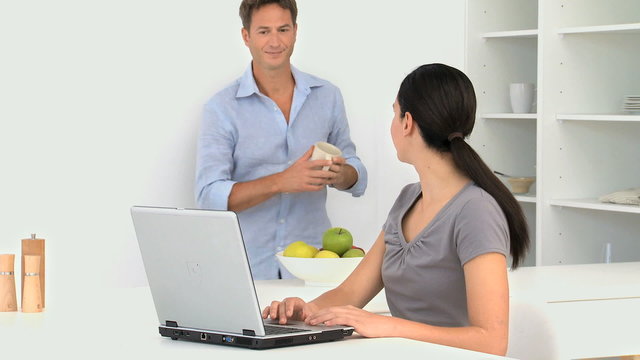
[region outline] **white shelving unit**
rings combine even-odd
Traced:
[[[616,115],[594,114],[557,114],[556,117],[557,120],[562,121],[568,120],[569,121],[603,121],[626,122],[640,122],[640,115]]]
[[[574,34],[597,33],[640,33],[640,23],[633,23],[631,24],[603,25],[601,26],[586,26],[580,27],[562,28],[557,31],[558,34],[565,35]]]
[[[530,119],[534,120],[537,119],[537,114],[521,113],[493,113],[491,114],[483,114],[482,117],[484,119]]]
[[[534,246],[524,265],[580,264],[601,262],[605,243],[612,243],[613,261],[640,261],[640,206],[601,203],[597,199],[602,195],[633,187],[640,187],[640,115],[621,112],[624,95],[640,94],[640,0],[467,0],[466,72],[474,83],[478,100],[478,118],[470,142],[493,170],[516,175],[537,176],[532,193],[515,196],[522,206],[529,223]],[[524,82],[537,84],[537,102],[531,114],[511,114],[508,90],[509,83]]]
[[[533,30],[528,30],[506,31],[494,32],[486,33],[482,34],[482,38],[486,39],[493,38],[534,38],[538,36],[538,29],[531,29]]]
[[[536,196],[534,195],[515,195],[516,200],[517,200],[522,203],[531,203],[535,204],[537,201]]]
[[[640,214],[640,207],[633,205],[624,205],[607,203],[603,203],[595,199],[571,199],[569,200],[550,200],[549,204],[554,206],[576,208],[581,209],[585,209],[607,211]]]

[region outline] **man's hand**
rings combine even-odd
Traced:
[[[331,185],[340,190],[345,190],[350,188],[354,185],[357,180],[357,173],[352,166],[347,164],[345,158],[341,157],[332,157],[332,164],[328,170],[330,172],[336,174],[330,178],[330,185]]]
[[[322,166],[331,166],[334,162],[330,160],[310,160],[313,150],[312,146],[308,151],[287,169],[278,174],[277,180],[279,192],[287,193],[317,191],[321,190],[327,185],[336,183],[334,179],[338,176],[338,173],[330,169],[326,171],[322,170]]]
[[[335,157],[331,160],[310,160],[313,150],[312,146],[307,152],[288,168],[281,172],[248,182],[239,182],[234,185],[229,196],[228,209],[234,211],[239,212],[257,205],[280,193],[290,193],[320,191],[328,185],[332,185],[339,190],[349,189],[357,181],[358,175],[353,167],[345,163],[345,159],[341,157]],[[326,171],[321,169],[325,166],[330,166]]]

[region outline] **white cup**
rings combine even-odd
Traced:
[[[534,97],[534,84],[528,83],[511,83],[509,87],[510,100],[513,113],[530,113],[532,108]]]
[[[340,149],[330,143],[319,141],[314,144],[314,149],[310,160],[330,160],[334,157],[337,157],[343,155]],[[326,172],[329,168],[329,166],[324,166],[322,169]]]

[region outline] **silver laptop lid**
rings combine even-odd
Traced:
[[[132,217],[150,288],[160,324],[165,326],[167,321],[175,321],[179,327],[243,334],[243,330],[253,330],[257,336],[265,335],[262,318],[238,221],[235,213],[228,211],[220,211],[140,207],[131,207]]]

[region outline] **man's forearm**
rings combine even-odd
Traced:
[[[280,173],[276,173],[265,177],[250,181],[244,182],[239,182],[233,185],[231,192],[228,199],[228,209],[235,212],[239,212],[255,206],[269,199],[280,192],[279,187],[279,179]]]
[[[318,191],[330,184],[329,179],[318,177],[314,178],[313,171],[319,172],[310,168],[300,169],[300,165],[294,165],[285,171],[254,180],[245,182],[241,182],[234,184],[229,195],[227,208],[232,211],[239,212],[255,206],[269,199],[275,195],[285,192],[297,192]],[[338,181],[332,185],[339,190],[345,190],[350,188],[355,184],[358,179],[358,175],[355,169],[350,165],[345,164],[342,169],[342,175]],[[296,162],[306,167],[310,166],[303,162]]]

